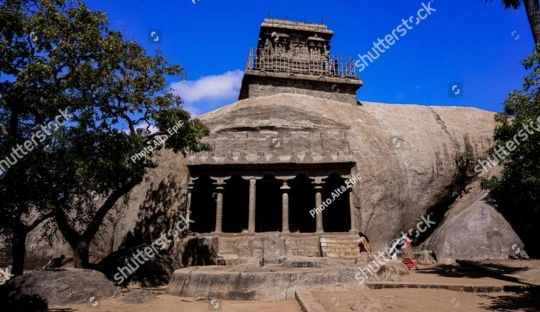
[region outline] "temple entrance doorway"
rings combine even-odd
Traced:
[[[351,228],[350,210],[349,193],[349,189],[340,195],[336,190],[346,186],[344,178],[337,174],[331,174],[325,181],[322,194],[322,200],[323,202],[329,199],[333,199],[332,203],[323,211],[323,227],[325,232],[348,232]],[[337,197],[332,195],[333,191]]]
[[[316,225],[315,218],[308,212],[315,207],[315,190],[311,180],[304,174],[300,174],[288,183],[291,188],[292,192],[290,192],[289,219],[289,227],[291,232],[312,233],[316,231]]]
[[[200,176],[195,182],[193,186],[190,219],[195,222],[190,224],[190,230],[200,233],[209,233],[215,230],[216,199],[216,195],[212,181],[209,176]]]
[[[280,189],[282,182],[278,180],[273,176],[269,175],[265,175],[262,179],[257,181],[256,204],[256,232],[262,232],[281,231],[282,225],[282,211],[280,208],[282,204],[281,197],[281,191]]]
[[[226,185],[224,189],[223,225],[223,232],[228,233],[240,233],[248,229],[249,196],[249,182],[238,175],[233,175]]]

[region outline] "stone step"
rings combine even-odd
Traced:
[[[358,251],[357,244],[357,240],[356,236],[349,235],[340,237],[332,236],[321,236],[320,240],[320,244],[323,257],[340,258],[355,258],[359,256]]]

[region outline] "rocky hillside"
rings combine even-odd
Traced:
[[[452,198],[457,196],[456,181],[459,171],[456,159],[468,150],[477,158],[482,158],[492,143],[492,134],[495,126],[494,113],[474,108],[407,105],[362,102],[357,106],[305,95],[279,94],[274,96],[245,99],[198,117],[211,128],[213,136],[219,135],[226,136],[239,131],[260,131],[271,127],[277,134],[289,131],[316,131],[317,127],[328,128],[337,127],[344,132],[349,153],[356,163],[352,173],[361,175],[362,181],[354,186],[354,196],[355,218],[358,228],[367,234],[377,247],[390,241],[401,231],[413,228],[422,216],[435,209],[447,209]],[[144,183],[134,189],[126,206],[111,218],[111,222],[105,226],[106,230],[94,246],[94,254],[100,254],[116,248],[128,231],[132,231],[138,222],[159,211],[165,218],[186,203],[181,194],[187,180],[186,159],[168,152],[158,156],[159,167],[150,171]],[[37,233],[29,241],[30,255],[42,254],[44,250],[50,254],[58,254],[59,249],[43,249],[45,243],[35,244]],[[222,153],[231,146],[218,146],[214,153]]]

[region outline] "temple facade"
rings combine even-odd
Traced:
[[[257,47],[250,50],[239,96],[239,102],[202,116],[201,120],[212,130],[206,141],[213,147],[211,152],[192,155],[188,157],[189,181],[187,200],[190,217],[194,221],[190,230],[215,239],[219,252],[251,256],[264,251],[265,234],[274,234],[272,246],[279,246],[276,253],[315,256],[322,255],[320,248],[322,234],[341,234],[357,231],[355,207],[352,203],[351,179],[358,180],[351,172],[355,165],[349,144],[350,126],[325,117],[323,112],[306,113],[280,104],[289,101],[299,101],[289,96],[302,95],[303,106],[309,106],[311,99],[333,100],[343,105],[356,105],[356,91],[362,84],[355,71],[353,58],[330,55],[330,43],[333,33],[326,25],[266,18],[261,25]],[[248,252],[238,246],[245,246]],[[234,105],[234,111],[228,111]]]

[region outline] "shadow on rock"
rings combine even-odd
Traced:
[[[210,240],[203,238],[193,237],[188,239],[183,248],[182,259],[182,263],[184,267],[192,266],[196,266],[217,265],[217,255],[214,249]]]
[[[3,284],[5,285],[0,286],[0,300],[2,307],[2,311],[11,312],[27,311],[40,312],[48,312],[48,304],[47,300],[38,295],[25,293],[25,291],[23,288],[7,284]]]
[[[173,258],[168,251],[164,251],[148,261],[140,263],[135,259],[135,255],[149,246],[142,246],[121,250],[110,255],[98,263],[98,269],[106,275],[109,279],[114,281],[117,286],[125,286],[131,283],[137,283],[144,287],[165,285],[169,283],[172,274],[179,265]]]
[[[97,265],[97,269],[102,272],[117,285],[125,286],[130,283],[137,283],[144,287],[153,286],[159,286],[168,284],[174,270],[180,267],[180,263],[173,258],[174,239],[181,237],[184,233],[176,232],[177,224],[182,221],[179,216],[185,213],[185,201],[182,197],[178,184],[174,179],[163,180],[157,187],[151,185],[139,210],[138,219],[133,230],[127,234],[118,251],[112,253],[100,261]],[[166,246],[155,243],[163,236],[169,242]],[[157,254],[145,252],[150,247],[158,251]]]

